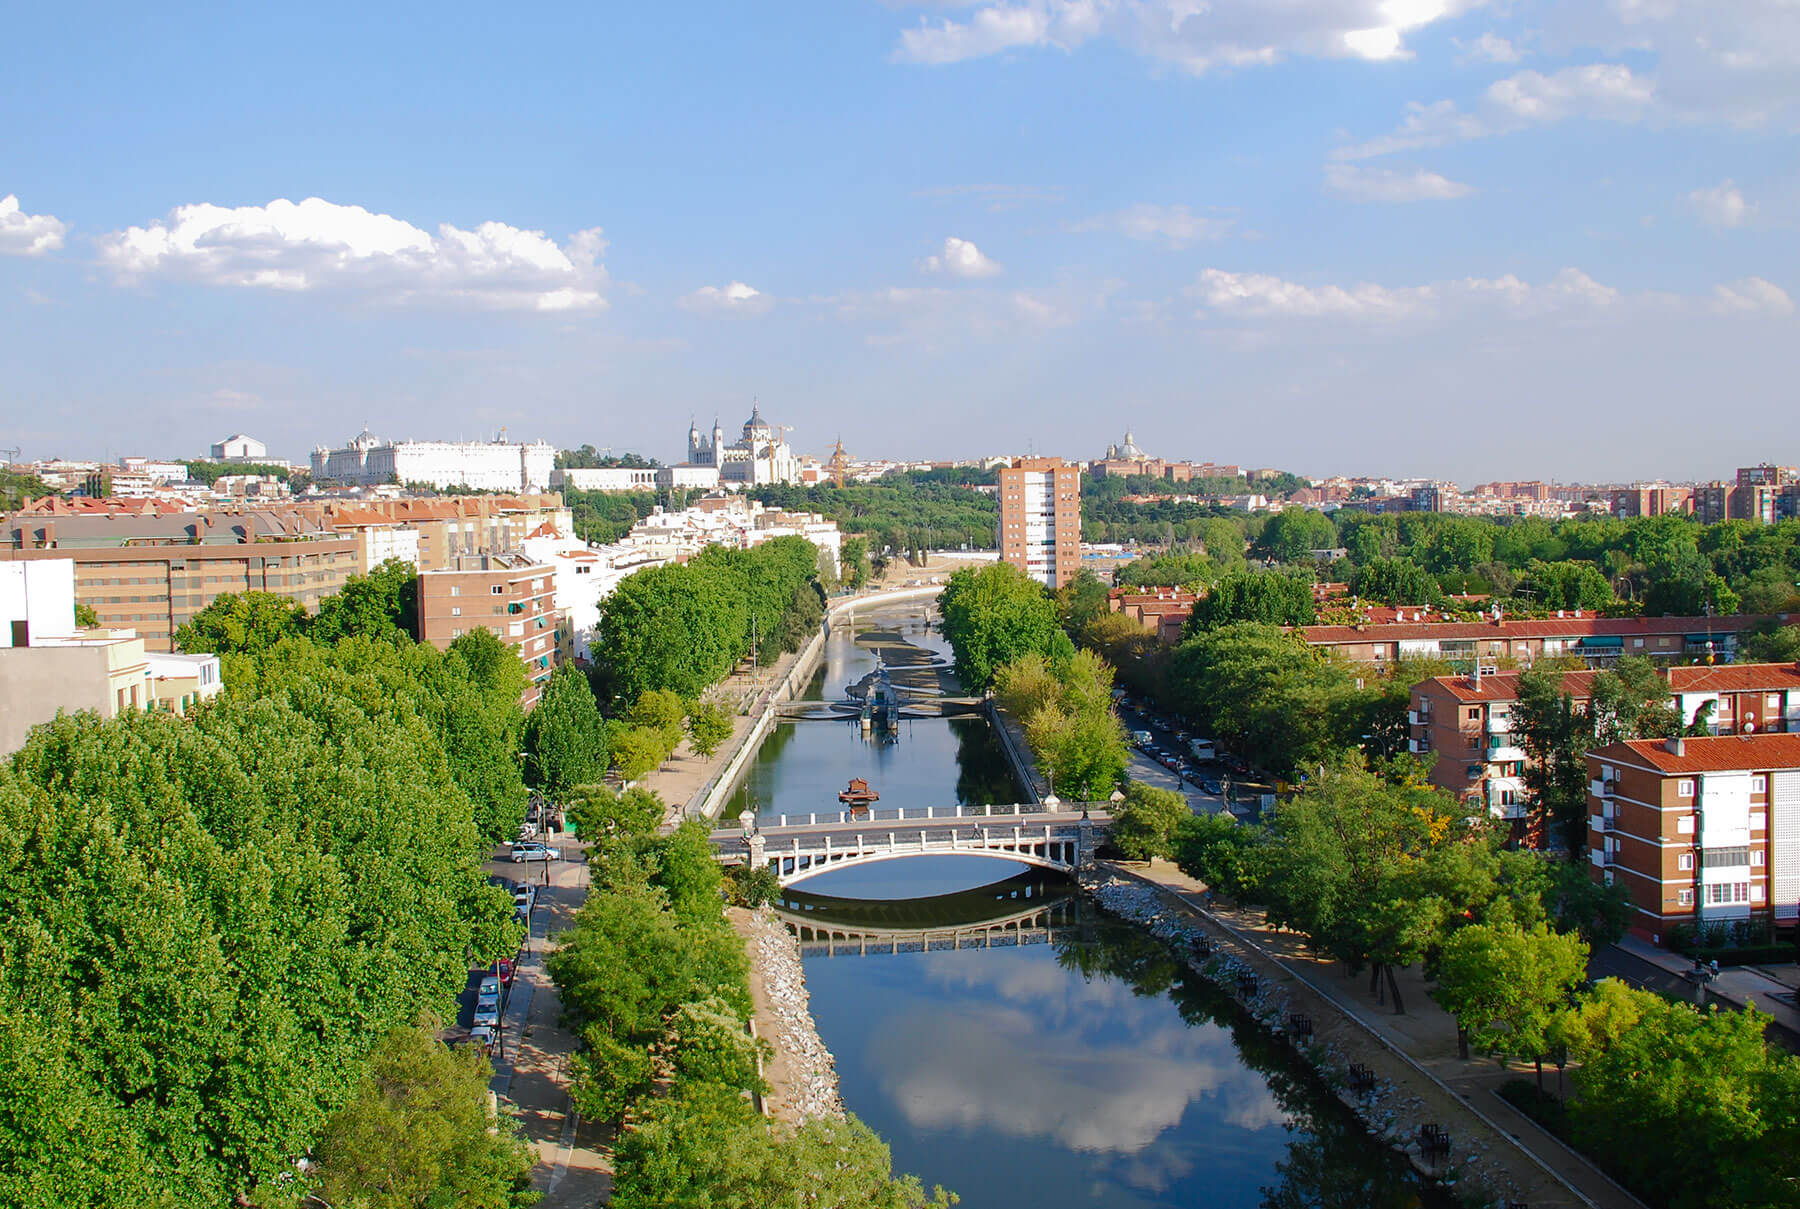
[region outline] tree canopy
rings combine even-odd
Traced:
[[[1002,666],[1027,653],[1049,655],[1056,649],[1055,642],[1061,635],[1055,606],[1045,588],[1008,563],[999,562],[976,568],[964,568],[952,574],[941,596],[942,629],[954,652],[956,671],[964,686],[973,692],[985,689]]]

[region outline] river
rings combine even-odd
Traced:
[[[958,1192],[969,1209],[1174,1206],[1377,1209],[1448,1205],[1442,1193],[1422,1187],[1403,1162],[1372,1140],[1302,1063],[1144,931],[1106,914],[1065,880],[1008,862],[972,857],[920,857],[818,875],[789,891],[785,907],[815,926],[876,931],[880,941],[805,945],[805,970],[818,1032],[836,1057],[843,1102],[890,1143],[896,1168]],[[868,779],[886,807],[1012,802],[1019,796],[992,731],[981,718],[906,720],[893,740],[867,740],[854,722],[792,721],[774,729],[725,813],[757,808],[763,816],[839,810],[835,794],[852,776]],[[948,652],[917,604],[857,618],[854,636],[834,632],[809,696],[829,700],[873,668],[879,649],[901,679],[955,689],[940,668]],[[974,925],[999,916],[1014,920],[1013,944],[956,949],[907,942],[907,929]]]

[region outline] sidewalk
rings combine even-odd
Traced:
[[[512,1109],[524,1139],[539,1153],[532,1175],[532,1185],[546,1196],[539,1204],[547,1209],[590,1209],[611,1195],[611,1129],[579,1120],[568,1099],[568,1058],[577,1048],[577,1037],[562,1025],[559,996],[544,967],[551,935],[570,926],[588,891],[588,869],[582,844],[565,839],[562,845],[572,858],[549,866],[550,884],[540,886],[537,908],[533,909],[528,953],[518,967],[502,1018],[502,1046],[495,1060],[494,1092]]]
[[[1160,859],[1148,866],[1108,863],[1107,869],[1152,886],[1239,943],[1239,956],[1276,975],[1292,1006],[1315,1017],[1315,1038],[1374,1068],[1378,1078],[1394,1088],[1382,1103],[1404,1135],[1424,1121],[1444,1125],[1457,1141],[1453,1166],[1468,1163],[1495,1192],[1535,1206],[1584,1206],[1588,1209],[1643,1209],[1642,1203],[1497,1095],[1497,1088],[1513,1077],[1536,1078],[1529,1063],[1508,1069],[1487,1058],[1459,1059],[1455,1021],[1428,996],[1426,982],[1417,970],[1395,971],[1407,1014],[1394,1015],[1391,1005],[1377,1005],[1367,973],[1351,978],[1341,964],[1310,954],[1302,936],[1269,928],[1261,911],[1204,902],[1205,886]],[[1554,1089],[1557,1074],[1549,1067],[1544,1085]]]

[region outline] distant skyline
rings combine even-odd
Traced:
[[[539,439],[679,459],[690,418],[739,427],[755,396],[800,450],[910,459],[1037,451],[1093,459],[1130,426],[1155,455],[1334,474],[1488,480],[1712,479],[1758,461],[1799,462],[1800,9],[1774,0],[1598,0],[1586,3],[1460,0],[801,0],[781,5],[436,7],[428,18],[338,4],[177,20],[133,5],[40,6],[9,15],[0,69],[0,442],[27,457],[191,456],[238,430],[291,459],[369,427],[386,437]]]

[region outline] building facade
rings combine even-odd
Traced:
[[[211,461],[220,462],[261,462],[266,458],[267,450],[265,443],[240,432],[210,446]]]
[[[635,468],[619,467],[600,468],[570,468],[552,470],[550,477],[550,488],[558,490],[567,488],[584,491],[615,492],[654,491],[658,488],[658,468],[652,467]]]
[[[1623,742],[1589,752],[1589,859],[1594,879],[1626,887],[1633,906],[1632,931],[1660,944],[1673,924],[1703,925],[1761,918],[1783,928],[1793,927],[1800,912],[1800,734],[1776,734]]]
[[[783,430],[761,418],[759,407],[753,406],[752,416],[743,424],[739,440],[727,444],[723,430],[716,417],[710,439],[705,438],[694,424],[689,425],[687,467],[711,467],[718,472],[719,486],[751,486],[769,484],[792,484],[800,481],[801,463],[782,434]]]
[[[316,611],[320,598],[339,592],[358,564],[357,542],[291,510],[235,511],[72,515],[11,514],[0,531],[0,564],[69,559],[74,564],[74,601],[94,608],[101,628],[134,630],[149,651],[170,651],[176,630],[223,593],[274,592]]]
[[[536,705],[558,659],[560,619],[555,603],[554,569],[522,554],[460,555],[450,567],[421,573],[419,591],[420,640],[444,650],[457,638],[475,629],[486,629],[515,651],[526,667],[528,683],[520,703],[528,710]]]
[[[1016,566],[1027,575],[1052,589],[1073,581],[1080,571],[1080,467],[1065,465],[1061,458],[1020,458],[1000,471],[998,537],[1002,560]]]
[[[555,448],[544,442],[512,444],[500,438],[490,442],[388,442],[365,429],[340,449],[315,448],[310,458],[314,481],[327,480],[355,485],[400,484],[424,484],[440,491],[459,486],[492,491],[542,491],[548,489],[555,458]]]

